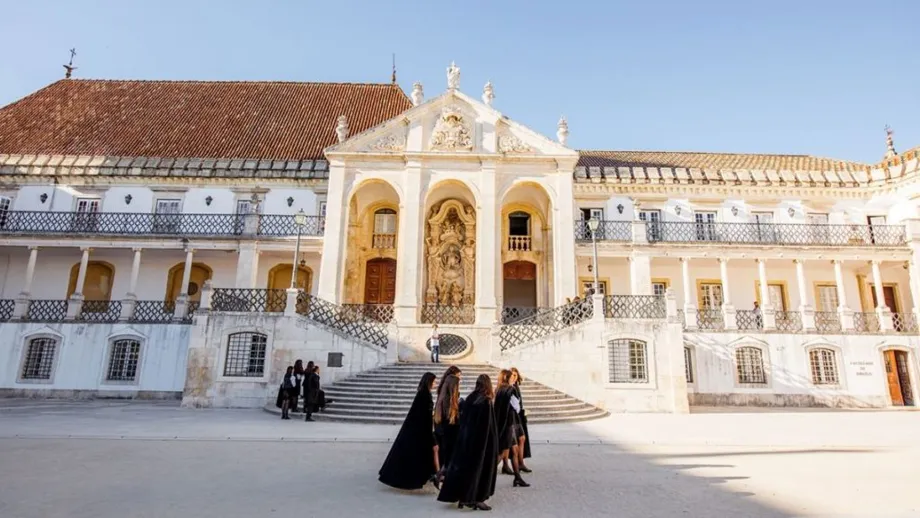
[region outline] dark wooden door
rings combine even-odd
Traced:
[[[895,313],[899,312],[899,308],[895,294],[894,286],[883,286],[883,292],[886,306],[890,309],[890,311]],[[877,305],[877,298],[874,289],[874,285],[870,285],[871,293],[873,304],[873,310]]]
[[[396,272],[396,261],[392,259],[375,259],[368,262],[366,268],[365,287],[364,304],[393,304],[395,300]]]
[[[904,406],[904,401],[902,395],[898,372],[897,368],[896,351],[888,350],[884,352],[884,361],[889,391],[893,406]]]
[[[895,359],[895,363],[902,400],[905,406],[912,406],[914,405],[911,381],[909,372],[908,355],[905,351],[894,351]]]

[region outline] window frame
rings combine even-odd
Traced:
[[[835,348],[825,345],[818,345],[807,348],[807,367],[812,385],[816,387],[829,388],[842,387],[842,371],[840,363],[842,356],[841,352]],[[813,358],[814,354],[819,354],[829,352],[831,355],[830,365],[833,370],[833,381],[820,381],[814,376],[816,375],[815,364]],[[822,361],[819,365],[820,375],[827,378],[824,368],[827,368],[827,363]]]
[[[771,386],[771,373],[768,364],[766,348],[762,346],[753,344],[745,344],[734,348],[733,355],[734,378],[736,386],[759,389],[762,388],[767,388]],[[760,371],[763,381],[750,381],[746,379],[742,379],[742,363],[739,356],[744,351],[756,351],[760,361],[759,362]]]
[[[398,227],[398,215],[395,209],[388,207],[381,207],[373,211],[373,222],[372,235],[396,235]],[[392,216],[392,218],[380,218],[380,221],[391,221],[392,225],[392,231],[387,231],[381,232],[378,226],[378,216]]]
[[[684,371],[687,384],[695,386],[697,377],[695,368],[696,366],[695,351],[692,346],[684,344]]]
[[[145,341],[143,337],[135,335],[130,334],[113,336],[109,339],[102,374],[102,384],[109,385],[134,386],[139,385],[143,367],[145,348]],[[110,379],[116,344],[125,341],[137,342],[138,346],[137,356],[134,375],[133,379],[129,380]]]
[[[30,384],[53,385],[55,380],[58,362],[60,358],[63,345],[63,336],[51,333],[37,333],[23,337],[22,342],[22,346],[16,380],[16,384]],[[29,348],[34,340],[51,340],[54,344],[54,349],[51,361],[50,373],[48,378],[28,378],[24,377],[26,362],[29,355]]]
[[[250,326],[227,329],[221,334],[218,364],[217,381],[226,382],[239,382],[244,383],[263,382],[267,382],[270,377],[272,364],[271,357],[273,334],[269,331],[265,329]],[[226,370],[229,351],[229,341],[231,336],[242,333],[248,333],[257,334],[265,336],[265,351],[263,361],[263,371],[261,376],[249,376],[227,375]]]
[[[652,384],[652,373],[648,343],[647,341],[635,338],[615,338],[607,341],[607,366],[608,384],[617,386],[630,385],[648,386]],[[641,363],[634,364],[633,346],[641,346]],[[617,346],[623,346],[627,347],[625,358],[616,358],[614,352]],[[641,376],[635,376],[636,370],[641,368]],[[625,361],[625,365],[614,365],[618,361]],[[618,368],[627,374],[621,378]]]
[[[579,277],[579,283],[581,290],[576,296],[584,298],[588,288],[593,288],[594,281],[592,277]],[[598,294],[606,296],[610,287],[609,278],[599,278],[598,281],[599,292]]]
[[[6,226],[8,216],[8,212],[12,211],[14,200],[13,196],[0,195],[0,229]]]

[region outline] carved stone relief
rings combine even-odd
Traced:
[[[404,151],[406,144],[406,140],[403,136],[397,135],[388,135],[377,139],[367,148],[372,151],[386,151],[393,152]]]
[[[427,221],[426,255],[427,275],[425,303],[431,305],[453,306],[474,305],[475,293],[475,214],[472,207],[457,200],[447,200],[433,206]]]
[[[501,153],[509,154],[516,153],[527,153],[532,152],[535,150],[529,145],[516,136],[509,133],[499,135],[498,141],[498,148]]]
[[[469,151],[473,147],[471,127],[459,110],[454,107],[445,107],[439,116],[433,130],[429,143],[430,150],[453,151]]]

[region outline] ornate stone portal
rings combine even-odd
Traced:
[[[473,305],[475,297],[475,214],[472,207],[454,199],[441,202],[433,206],[428,219],[428,229],[426,241],[427,282],[425,296],[426,305],[455,306]]]

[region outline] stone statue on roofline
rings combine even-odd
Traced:
[[[460,81],[460,70],[453,61],[447,70],[448,89],[453,90],[459,89]]]

